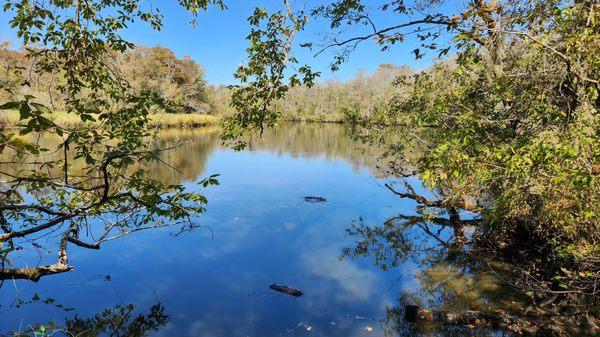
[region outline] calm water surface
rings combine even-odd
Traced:
[[[253,139],[248,150],[237,152],[221,147],[217,129],[164,132],[160,143],[169,144],[181,139],[194,141],[167,153],[163,159],[182,171],[177,172],[157,164],[155,173],[161,180],[184,183],[189,189],[197,189],[195,182],[218,172],[221,185],[207,189],[208,211],[196,221],[204,227],[175,236],[173,228],[142,232],[106,244],[99,252],[70,247],[70,262],[77,268],[74,272],[46,277],[39,282],[5,282],[0,289],[0,332],[12,331],[39,322],[62,321],[69,316],[91,317],[106,308],[133,302],[140,313],[160,301],[171,321],[151,336],[231,337],[236,336],[374,336],[415,335],[397,319],[404,304],[413,301],[436,307],[476,308],[491,306],[498,286],[487,274],[469,275],[468,261],[454,261],[433,248],[437,239],[423,233],[423,228],[404,227],[400,231],[394,217],[415,215],[415,204],[396,197],[382,186],[386,181],[377,161],[377,151],[353,142],[346,127],[337,125],[297,125],[279,127]],[[305,295],[297,299],[268,289],[270,283],[288,284],[302,290]],[[327,198],[325,203],[308,203],[302,198],[309,195]],[[429,225],[442,240],[449,235],[445,230]],[[458,332],[430,330],[424,334],[454,335]],[[47,298],[56,299],[51,304],[42,303]],[[434,258],[423,262],[423,253]],[[37,294],[40,300],[27,303]]]

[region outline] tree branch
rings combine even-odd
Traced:
[[[477,206],[467,202],[464,200],[453,201],[439,200],[431,200],[424,197],[416,193],[412,187],[404,180],[404,184],[408,192],[402,192],[395,189],[388,183],[384,184],[385,187],[395,194],[402,198],[406,198],[414,200],[420,204],[429,207],[442,208],[446,209],[450,214],[454,213],[453,209],[455,210],[457,208],[468,211],[477,213],[481,211]]]
[[[450,27],[456,30],[461,33],[467,34],[477,43],[481,45],[486,45],[483,41],[477,37],[474,36],[469,32],[456,26],[456,22],[452,21],[444,20],[433,20],[423,19],[421,20],[416,20],[393,26],[383,29],[379,30],[375,30],[373,33],[361,36],[350,38],[346,40],[329,44],[325,46],[314,55],[315,57],[319,55],[328,49],[334,47],[338,47],[343,46],[352,42],[361,42],[367,40],[376,36],[380,36],[388,32],[399,29],[422,24],[440,25]]]

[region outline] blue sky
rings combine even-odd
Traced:
[[[158,45],[172,49],[179,57],[188,56],[204,66],[208,82],[213,85],[230,84],[235,83],[232,75],[239,64],[246,60],[244,49],[248,46],[245,37],[250,29],[246,19],[252,12],[254,7],[276,6],[279,0],[225,0],[228,9],[221,11],[215,7],[200,15],[197,26],[193,28],[190,23],[191,17],[173,1],[163,1],[153,3],[165,14],[165,26],[161,32],[153,31],[148,25],[135,24],[124,33],[125,37],[134,43],[149,46]],[[381,52],[373,42],[366,42],[353,52],[349,61],[337,72],[331,72],[328,67],[333,58],[333,53],[325,53],[315,58],[314,53],[304,48],[298,48],[296,54],[302,63],[310,64],[314,69],[323,72],[320,81],[332,79],[344,80],[353,77],[360,68],[372,73],[380,63],[390,63],[399,65],[406,64],[415,68],[423,68],[431,63],[431,55],[416,61],[411,52],[419,43],[410,39],[403,44],[398,45],[389,51]],[[297,43],[319,40],[322,33],[327,32],[327,27],[323,22],[313,21],[308,25],[307,30],[298,36]],[[10,15],[0,11],[0,40],[8,40],[19,46],[19,42],[9,25]],[[372,17],[378,26],[382,27],[398,21],[398,17],[379,15]],[[294,0],[293,5],[298,8],[303,7],[312,8],[321,3],[316,0]],[[365,1],[375,9],[379,1]]]

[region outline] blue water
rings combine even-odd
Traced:
[[[250,336],[383,336],[386,329],[381,320],[386,316],[386,307],[398,306],[400,293],[417,289],[415,264],[408,262],[386,271],[379,269],[371,258],[341,259],[343,248],[352,246],[356,239],[345,232],[359,218],[366,225],[380,224],[399,213],[414,214],[415,204],[396,197],[381,185],[386,181],[373,165],[367,165],[373,155],[348,148],[348,153],[355,153],[351,159],[330,151],[330,144],[322,144],[313,151],[287,147],[275,137],[271,144],[260,144],[251,150],[236,152],[219,145],[216,139],[201,151],[192,146],[176,149],[178,158],[192,168],[181,178],[189,189],[198,189],[194,181],[218,172],[220,184],[205,191],[209,202],[206,213],[197,219],[197,224],[204,226],[175,236],[176,229],[163,229],[141,232],[107,243],[98,251],[69,247],[69,262],[77,268],[72,272],[43,278],[39,283],[24,281],[6,281],[0,289],[0,331],[26,330],[29,325],[52,321],[61,322],[67,317],[89,317],[115,305],[133,303],[140,312],[158,302],[162,303],[171,321],[151,336],[204,336],[219,337]],[[298,298],[275,292],[268,288],[270,283],[287,284],[302,290],[304,295]],[[308,203],[302,198],[309,195],[325,197],[325,203]],[[29,301],[37,293],[40,300],[18,306],[18,300]],[[41,303],[46,298],[56,299],[51,304]],[[344,140],[350,148],[357,145]],[[66,311],[57,304],[74,309]]]
[[[439,226],[432,220],[415,220],[419,213],[414,202],[396,196],[382,185],[395,180],[386,178],[385,161],[378,160],[381,150],[353,141],[348,127],[338,125],[293,124],[267,130],[262,137],[253,136],[246,151],[235,152],[220,144],[218,130],[170,131],[161,134],[160,145],[170,145],[184,139],[184,145],[164,154],[162,160],[169,165],[151,164],[153,177],[169,183],[183,183],[187,189],[203,193],[209,200],[206,213],[193,219],[196,229],[180,232],[177,226],[137,232],[104,244],[99,251],[69,246],[69,263],[77,268],[72,272],[45,277],[38,283],[26,281],[5,281],[0,288],[0,335],[16,331],[32,332],[37,323],[63,325],[75,317],[90,318],[107,309],[116,310],[118,305],[135,304],[134,315],[147,314],[153,305],[161,303],[169,322],[146,332],[151,336],[229,337],[246,336],[505,336],[503,332],[465,327],[408,324],[402,320],[404,304],[415,304],[444,311],[489,310],[500,307],[519,308],[486,262],[461,254],[443,241],[451,239],[452,229]],[[55,262],[56,233],[48,232],[37,240],[39,247],[23,244],[24,249],[10,254],[16,266],[30,266]],[[271,283],[294,286],[305,294],[295,298],[269,289]],[[201,190],[197,182],[212,174],[219,174],[220,185]],[[327,199],[322,203],[306,202],[305,196],[316,196]],[[410,181],[420,194],[427,193],[415,178]],[[60,331],[50,336],[66,335]]]

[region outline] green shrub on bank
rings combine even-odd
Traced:
[[[437,192],[447,206],[478,211],[486,226],[482,229],[499,245],[508,243],[514,252],[522,251],[524,242],[539,261],[531,272],[544,274],[537,279],[550,282],[542,284],[557,291],[556,284],[577,294],[592,294],[600,277],[600,127],[598,80],[599,76],[600,35],[597,5],[584,1],[564,7],[560,2],[532,3],[531,17],[520,17],[521,13],[501,12],[502,7],[495,8],[506,22],[520,22],[529,28],[527,37],[517,34],[487,34],[484,40],[474,38],[479,32],[460,37],[465,45],[455,63],[442,63],[417,75],[402,84],[406,91],[391,101],[389,114],[365,120],[365,136],[376,137],[378,131],[391,132],[389,127],[380,129],[381,125],[393,126],[402,140],[390,147],[390,154],[402,164],[397,167],[414,169],[427,186]],[[481,7],[481,16],[485,17],[490,9]]]

